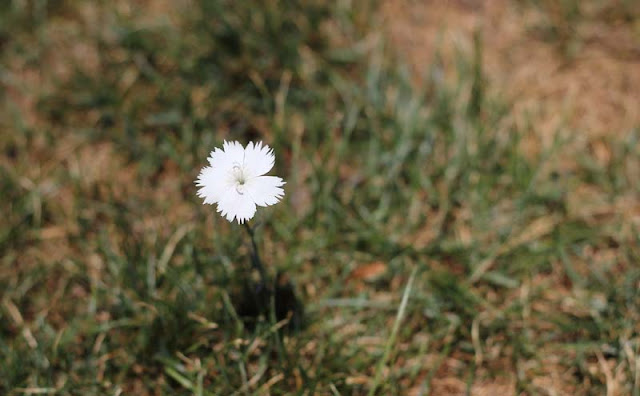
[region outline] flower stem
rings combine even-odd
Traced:
[[[249,222],[244,222],[243,224],[249,235],[251,240],[251,261],[252,267],[258,271],[260,275],[261,281],[264,287],[268,287],[267,276],[266,271],[262,263],[258,252],[257,245],[255,241],[255,234],[254,229],[247,223]]]

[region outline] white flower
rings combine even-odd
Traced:
[[[204,198],[204,204],[212,204],[217,203],[217,210],[231,222],[236,218],[239,224],[252,218],[256,211],[256,206],[267,206],[275,204],[285,195],[282,187],[285,183],[281,178],[273,176],[263,176],[272,169],[275,159],[272,149],[267,145],[263,146],[262,142],[255,144],[251,141],[244,149],[240,143],[224,141],[223,149],[216,148],[210,154],[208,159],[210,166],[202,168],[195,184],[200,187],[197,193],[199,197]]]

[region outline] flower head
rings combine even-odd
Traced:
[[[256,211],[256,206],[268,206],[276,203],[285,195],[282,187],[285,183],[281,178],[273,176],[264,176],[274,165],[275,157],[271,148],[261,142],[255,144],[251,141],[244,149],[240,143],[224,141],[222,150],[216,147],[210,154],[208,160],[210,165],[202,169],[196,181],[196,185],[200,187],[197,193],[199,197],[204,198],[204,204],[217,204],[217,211],[229,221],[237,220],[239,224],[252,218]]]

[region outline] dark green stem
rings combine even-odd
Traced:
[[[260,274],[261,281],[265,288],[269,286],[267,280],[267,274],[259,256],[257,245],[255,241],[255,234],[254,229],[247,223],[249,222],[244,222],[243,224],[249,235],[251,240],[251,260],[252,268],[257,270]]]

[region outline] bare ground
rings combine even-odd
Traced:
[[[515,103],[514,116],[522,123],[528,118],[536,120],[535,129],[543,136],[553,136],[559,128],[566,127],[591,139],[608,134],[620,134],[640,124],[640,7],[636,4],[623,7],[623,2],[615,1],[596,6],[594,1],[582,2],[576,16],[569,11],[560,9],[554,2],[542,2],[538,7],[508,0],[483,1],[473,0],[427,1],[386,0],[380,8],[391,40],[401,56],[411,65],[418,80],[431,61],[435,50],[439,48],[445,62],[452,66],[452,57],[456,51],[471,52],[473,32],[480,32],[483,42],[483,63],[490,88],[506,96]]]

